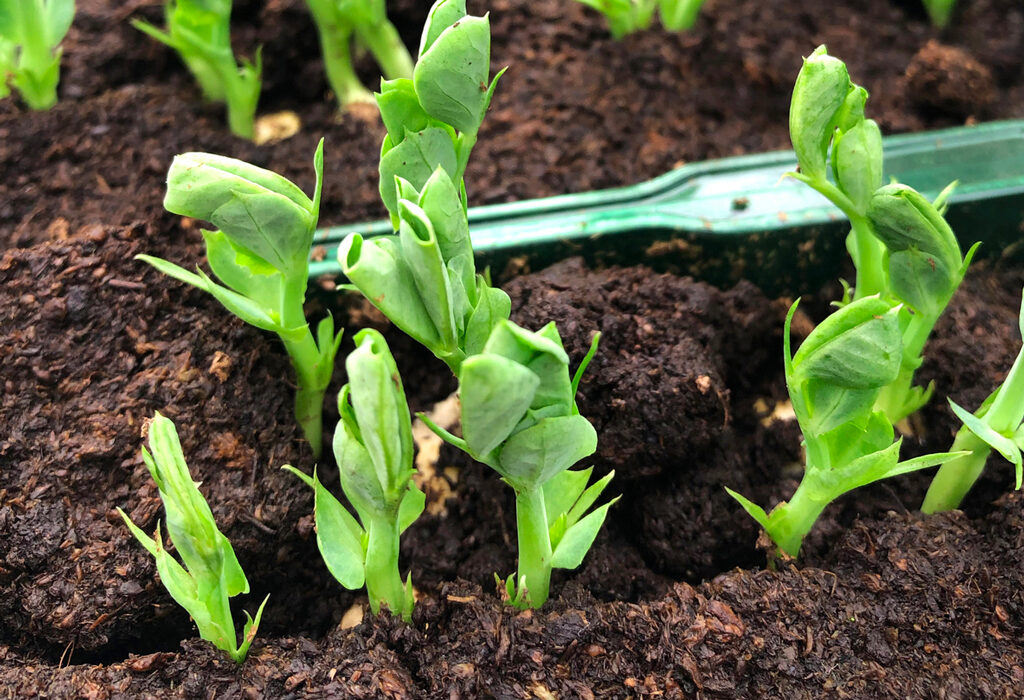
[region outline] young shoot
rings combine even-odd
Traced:
[[[941,29],[946,27],[950,19],[956,4],[956,0],[922,0],[924,6],[933,25],[938,28]]]
[[[399,327],[447,363],[456,374],[464,357],[481,351],[494,325],[509,316],[510,304],[507,294],[491,287],[484,277],[476,273],[468,226],[464,171],[500,73],[488,85],[490,34],[488,17],[467,16],[464,0],[439,0],[431,9],[424,30],[413,79],[385,80],[377,100],[386,130],[380,162],[380,192],[398,234],[367,239],[353,232],[339,248],[339,262],[350,282]]]
[[[11,86],[16,89],[28,107],[34,110],[47,110],[56,104],[62,51],[59,45],[70,28],[75,12],[75,0],[0,0],[0,98],[9,96]]]
[[[784,361],[787,390],[802,433],[806,459],[803,478],[791,499],[776,506],[770,513],[727,487],[728,491],[768,534],[783,552],[797,557],[803,540],[827,505],[849,491],[876,481],[939,464],[956,453],[928,455],[900,462],[899,452],[902,439],[894,441],[894,427],[884,413],[873,408],[879,391],[897,377],[901,367],[902,347],[898,309],[877,296],[863,298],[841,307],[813,330],[795,354],[790,353],[790,327],[798,302],[791,307],[784,326]]]
[[[230,33],[231,0],[166,0],[164,7],[166,32],[142,20],[133,20],[133,26],[176,51],[199,84],[205,99],[212,102],[226,101],[230,131],[247,140],[253,137],[254,120],[261,87],[261,52],[257,50],[254,63],[244,59],[236,60],[231,46]]]
[[[964,451],[968,453],[942,464],[930,486],[922,506],[922,512],[931,513],[958,508],[964,498],[981,474],[991,451],[995,450],[1014,466],[1016,489],[1022,489],[1022,451],[1024,447],[1024,348],[1022,348],[1002,385],[991,394],[973,415],[950,400],[951,408],[964,425],[957,433],[951,451]],[[1022,302],[1019,323],[1019,331],[1024,337],[1024,302]]]
[[[684,31],[690,29],[695,23],[704,0],[577,0],[604,15],[614,39],[620,39],[629,34],[647,29],[651,26],[656,10],[660,13],[661,22],[665,28],[671,31]]]
[[[438,0],[430,10],[423,32],[412,79],[382,80],[381,92],[375,95],[387,133],[382,144],[380,164],[380,192],[397,230],[399,213],[397,177],[401,177],[419,191],[439,166],[445,170],[465,201],[463,177],[482,122],[502,71],[490,81],[490,29],[488,16],[478,17],[466,14],[465,0]]]
[[[357,519],[321,484],[315,471],[312,478],[289,466],[285,467],[314,489],[317,543],[329,571],[346,589],[360,589],[365,583],[371,609],[376,615],[384,604],[391,613],[410,621],[414,602],[411,574],[403,582],[399,570],[399,540],[402,533],[424,510],[425,496],[413,483],[413,449],[410,414],[396,364],[382,335],[374,330],[363,330],[355,336],[356,348],[345,361],[349,381],[342,389],[338,398],[340,419],[334,437],[334,450],[343,492],[356,511]]]
[[[580,379],[597,349],[599,334],[595,336],[589,351],[571,380],[568,359],[554,322],[533,333],[505,320],[495,327],[482,352],[464,360],[459,373],[462,437],[456,437],[420,414],[420,418],[440,437],[496,471],[515,491],[518,547],[518,571],[504,582],[511,602],[518,607],[541,607],[549,595],[551,571],[555,568],[576,569],[589,550],[614,499],[587,513],[614,475],[614,471],[587,488],[592,469],[572,471],[568,468],[595,452],[598,438],[592,425],[579,412],[574,398]]]
[[[431,351],[457,374],[464,359],[481,351],[495,325],[508,317],[511,305],[509,298],[503,291],[492,287],[476,270],[463,200],[447,172],[439,167],[419,191],[408,181],[398,178],[401,197],[398,201],[399,234],[365,240],[358,234],[351,234],[342,244],[339,255],[343,270],[353,285],[397,326]]]
[[[903,341],[903,354],[898,378],[880,391],[876,404],[894,423],[911,414],[929,400],[932,390],[913,385],[914,373],[921,364],[924,347],[936,323],[962,282],[978,244],[974,245],[963,258],[956,236],[942,215],[949,190],[940,195],[936,205],[908,186],[893,183],[877,189],[872,196],[867,211],[867,218],[875,234],[885,247],[883,261],[886,274],[886,295],[892,302],[901,304],[900,319]]]
[[[165,548],[159,522],[152,538],[142,530],[118,507],[118,511],[131,532],[154,558],[161,581],[173,599],[187,611],[197,625],[201,638],[227,653],[237,664],[243,662],[256,633],[268,597],[263,600],[254,618],[246,612],[241,644],[237,643],[229,598],[249,592],[249,584],[228,540],[218,529],[209,506],[190,475],[173,422],[157,412],[149,424],[148,434],[150,449],[142,448],[143,458],[157,487],[165,509],[167,532],[182,561],[178,562]]]
[[[323,140],[313,157],[317,183],[312,200],[290,181],[273,172],[234,159],[203,153],[188,153],[176,156],[169,171],[164,206],[171,213],[211,222],[219,230],[203,231],[209,267],[224,286],[216,283],[201,269],[191,272],[171,262],[148,255],[136,256],[169,276],[210,293],[232,313],[253,326],[276,333],[283,342],[296,373],[295,415],[316,457],[322,450],[322,405],[342,333],[335,334],[332,316],[327,316],[318,323],[315,338],[306,320],[303,307],[308,281],[308,261],[319,214],[323,174]]]
[[[342,108],[354,102],[373,102],[373,96],[360,82],[354,71],[352,61],[352,41],[369,50],[388,79],[413,78],[413,61],[394,26],[387,18],[385,0],[306,0],[317,27],[328,80]]]
[[[863,115],[868,92],[851,82],[845,64],[820,46],[804,62],[794,88],[790,112],[790,131],[800,170],[787,174],[813,187],[844,212],[852,226],[847,245],[857,271],[853,300],[876,295],[900,307],[900,327],[903,332],[903,359],[898,377],[879,394],[879,407],[894,424],[917,410],[930,399],[931,389],[913,386],[914,371],[920,366],[923,349],[933,327],[962,280],[975,248],[962,257],[957,239],[942,216],[952,185],[933,204],[907,185],[882,185],[883,161],[881,134],[877,124]]]

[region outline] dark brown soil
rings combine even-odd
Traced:
[[[292,419],[288,361],[275,339],[227,316],[211,298],[162,277],[131,258],[142,251],[191,265],[202,257],[198,226],[161,211],[163,177],[174,153],[200,148],[274,168],[311,190],[310,156],[320,136],[328,137],[325,224],[378,217],[376,158],[383,129],[376,120],[336,114],[326,96],[314,35],[301,0],[236,1],[236,46],[244,53],[263,43],[267,67],[263,112],[295,108],[304,130],[287,141],[258,147],[229,136],[218,107],[204,106],[175,57],[128,26],[128,17],[160,17],[155,0],[83,0],[67,45],[61,104],[50,113],[30,115],[10,100],[0,103],[0,282],[0,696],[98,697],[679,697],[1018,697],[1024,678],[1021,638],[1024,498],[1010,495],[1012,470],[995,458],[960,515],[916,515],[928,474],[860,490],[826,510],[798,563],[765,571],[755,525],[721,489],[727,484],[768,507],[791,494],[799,478],[799,434],[792,420],[770,418],[786,396],[781,376],[781,325],[788,300],[770,300],[748,283],[728,291],[635,267],[587,272],[577,260],[509,282],[516,320],[531,327],[555,319],[575,365],[599,329],[602,346],[581,387],[580,408],[600,430],[597,471],[616,470],[613,492],[623,494],[581,570],[556,574],[553,601],[540,612],[516,613],[500,604],[492,578],[514,568],[514,514],[510,492],[491,472],[445,447],[429,483],[432,509],[403,538],[402,560],[422,595],[412,626],[358,615],[361,598],[338,587],[316,553],[307,489],[277,468],[287,462],[309,471],[313,460]],[[1024,11],[1015,0],[962,2],[953,28],[941,37],[927,25],[917,0],[794,5],[709,0],[694,32],[677,36],[658,31],[611,43],[600,18],[577,3],[497,0],[470,10],[493,12],[495,65],[509,64],[468,175],[473,202],[497,202],[630,183],[656,175],[679,162],[785,146],[789,89],[802,55],[825,41],[872,93],[871,111],[889,133],[1024,114]],[[195,630],[156,580],[151,560],[123,527],[114,509],[121,505],[148,531],[163,514],[140,454],[142,421],[157,409],[177,421],[186,456],[253,585],[237,610],[272,596],[250,661],[239,669],[195,637]],[[936,332],[920,377],[936,381],[936,395],[904,449],[909,454],[946,449],[957,424],[942,397],[973,409],[1003,377],[1020,345],[1016,322],[1024,271],[993,268],[972,273]],[[356,297],[324,295],[309,304],[313,317],[330,309],[350,331],[370,324],[386,330],[415,410],[427,410],[456,388],[447,371]],[[429,3],[402,0],[391,11],[411,44]],[[795,327],[798,339],[820,318],[834,289],[811,296]],[[337,483],[330,455],[320,467],[326,484]],[[337,420],[327,397],[325,424]]]
[[[958,513],[925,518],[895,514],[860,522],[838,541],[828,569],[786,567],[776,572],[733,571],[695,588],[680,582],[661,598],[647,603],[598,603],[585,591],[572,586],[542,611],[517,613],[501,605],[492,593],[472,584],[452,583],[418,606],[412,627],[384,617],[337,629],[318,642],[290,637],[257,642],[247,663],[237,668],[209,646],[193,640],[183,642],[182,651],[137,655],[117,664],[63,668],[25,658],[10,648],[0,647],[0,680],[11,696],[88,697],[163,696],[173,692],[182,697],[477,698],[777,697],[794,698],[1016,698],[1024,678],[1024,660],[1020,640],[1024,500],[1017,494],[1002,499],[985,520],[973,521]]]
[[[782,308],[745,283],[729,292],[636,268],[587,273],[576,260],[511,284],[516,319],[531,326],[541,317],[558,320],[569,354],[578,362],[593,329],[606,339],[581,393],[581,406],[607,440],[633,456],[628,463],[603,450],[595,458],[599,468],[616,467],[622,499],[582,570],[555,579],[556,598],[542,613],[516,615],[499,604],[490,576],[514,566],[512,505],[507,488],[480,466],[461,464],[445,514],[427,516],[404,538],[403,557],[424,597],[412,627],[371,619],[348,631],[335,626],[353,600],[324,573],[311,540],[308,493],[275,469],[286,460],[309,469],[310,459],[291,420],[286,361],[273,339],[230,319],[200,293],[181,289],[130,259],[145,240],[137,228],[96,230],[75,239],[8,253],[2,261],[2,347],[6,363],[0,493],[0,570],[6,686],[30,694],[45,686],[56,698],[97,688],[137,695],[212,686],[220,693],[363,693],[367,697],[440,697],[456,687],[459,697],[509,697],[522,690],[613,697],[655,691],[683,696],[781,693],[798,698],[838,688],[860,698],[904,691],[920,698],[941,687],[952,698],[962,675],[988,670],[989,697],[1007,697],[1023,650],[1012,640],[1019,599],[1020,498],[1008,498],[994,510],[974,497],[977,518],[886,515],[893,487],[910,509],[920,501],[923,478],[845,499],[825,513],[800,567],[760,573],[755,527],[721,491],[726,483],[769,505],[795,486],[798,435],[790,421],[762,424],[760,403],[782,396],[778,362]],[[254,585],[249,605],[268,591],[272,601],[252,660],[238,674],[224,658],[193,641],[184,615],[156,584],[152,564],[111,512],[121,504],[150,529],[160,514],[155,491],[138,457],[140,420],[159,409],[179,421],[186,453]],[[1019,343],[1014,333],[1020,270],[972,276],[939,329],[935,346],[952,349],[925,367],[939,389],[969,406],[1004,374]],[[404,353],[401,368],[421,407],[453,388],[429,379],[439,368],[420,354]],[[946,360],[960,361],[980,339],[994,362],[962,382]],[[977,494],[997,494],[1008,489],[1009,469],[994,464]],[[929,410],[939,449],[954,425],[937,401]],[[657,440],[659,422],[683,428],[687,439]],[[365,320],[367,309],[349,297],[337,313]],[[129,653],[152,655],[117,663]]]
[[[0,262],[0,353],[4,358],[4,390],[0,413],[0,592],[3,639],[52,653],[68,647],[86,652],[143,646],[165,648],[189,629],[154,578],[153,561],[133,541],[114,509],[121,505],[141,527],[151,531],[162,516],[160,498],[139,454],[142,422],[158,410],[176,421],[193,475],[204,483],[220,526],[234,544],[256,590],[279,587],[292,575],[313,585],[327,581],[313,544],[298,532],[312,505],[309,492],[278,467],[288,462],[309,469],[312,459],[292,419],[292,388],[280,379],[291,371],[272,339],[224,313],[211,298],[167,279],[132,258],[146,242],[138,229],[95,229],[86,237],[8,253]],[[330,626],[331,611],[344,602],[345,595],[316,600],[281,587],[281,608],[268,612],[267,629],[288,627],[293,614],[307,633],[316,634]]]
[[[951,30],[940,36],[926,23],[918,0],[791,4],[709,0],[693,32],[677,35],[655,30],[613,43],[600,16],[574,1],[497,0],[487,3],[469,2],[471,11],[492,11],[494,66],[510,65],[485,123],[467,179],[473,203],[508,201],[633,183],[655,176],[682,162],[788,147],[787,114],[791,85],[803,57],[821,42],[849,63],[853,77],[871,91],[870,111],[887,133],[954,125],[970,119],[1024,117],[1024,10],[1016,0],[977,0],[962,4]],[[25,113],[12,99],[0,103],[0,241],[14,247],[72,235],[84,225],[121,225],[167,219],[160,206],[164,175],[174,153],[201,149],[242,158],[274,169],[311,188],[311,154],[321,136],[327,140],[324,224],[349,222],[382,216],[376,188],[376,165],[383,131],[378,119],[336,114],[326,93],[314,30],[301,0],[236,1],[236,51],[249,55],[262,43],[266,72],[261,114],[286,109],[298,111],[303,127],[298,136],[258,148],[227,133],[221,107],[201,105],[197,89],[172,53],[132,28],[126,20],[139,15],[160,22],[158,1],[82,0],[66,45],[60,105],[46,114]],[[429,1],[402,0],[388,4],[408,42],[414,45]],[[938,37],[943,61],[922,59],[919,50]],[[367,60],[360,67],[369,84],[374,68]],[[963,81],[980,70],[989,78]]]

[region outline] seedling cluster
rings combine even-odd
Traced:
[[[458,435],[419,416],[437,436],[494,470],[515,494],[518,570],[499,581],[511,606],[539,607],[549,598],[552,570],[580,567],[616,499],[605,494],[614,472],[591,483],[592,468],[572,469],[596,452],[598,434],[576,404],[577,389],[600,341],[594,332],[589,352],[574,371],[554,322],[532,331],[510,321],[510,298],[476,269],[467,215],[466,167],[502,72],[491,78],[489,17],[468,15],[464,0],[438,0],[430,10],[414,65],[400,55],[382,3],[310,2],[326,49],[334,45],[335,73],[349,99],[362,99],[347,56],[352,40],[370,47],[390,76],[374,96],[385,128],[379,167],[381,196],[395,232],[370,239],[353,232],[338,249],[339,262],[351,285],[398,327],[444,362],[458,381],[461,431]],[[1020,488],[1024,443],[1024,362],[1019,356],[1004,384],[973,414],[951,404],[964,425],[949,451],[901,461],[897,425],[931,398],[932,391],[912,384],[927,338],[962,280],[975,248],[964,255],[943,216],[950,188],[933,203],[905,184],[884,184],[880,127],[864,115],[868,92],[851,81],[845,65],[821,46],[806,60],[794,87],[789,126],[799,168],[789,174],[832,200],[852,222],[848,245],[858,276],[835,309],[793,353],[789,333],[798,302],[792,304],[784,326],[784,378],[806,451],[803,477],[794,495],[768,512],[733,490],[729,492],[787,555],[796,556],[818,517],[831,502],[861,485],[942,464],[923,507],[927,512],[957,507],[994,449],[1014,464]],[[317,183],[312,197],[275,173],[232,159],[196,152],[176,157],[169,171],[165,207],[173,213],[211,222],[217,229],[203,232],[209,266],[216,278],[149,255],[139,257],[171,277],[204,290],[243,321],[279,335],[296,370],[296,418],[317,458],[322,446],[322,406],[342,337],[329,315],[312,330],[303,309],[323,183],[323,141],[313,157]],[[400,537],[424,511],[425,496],[415,484],[411,416],[398,367],[382,334],[369,328],[354,334],[355,348],[345,360],[347,379],[338,396],[333,448],[346,507],[317,474],[284,466],[313,490],[317,545],[329,571],[345,589],[367,589],[370,608],[411,620],[416,600],[410,575],[399,568]],[[196,621],[201,634],[240,662],[252,641],[263,607],[245,623],[242,643],[237,645],[227,598],[249,590],[244,574],[185,465],[173,424],[158,414],[150,425],[150,450],[142,452],[167,511],[167,530],[183,563],[166,552],[159,528],[151,539],[124,516],[126,524],[154,557],[166,588]],[[238,67],[225,41],[230,2],[181,2],[170,5],[167,34],[144,28],[168,43],[194,41],[199,27],[224,63],[217,69],[197,51],[190,66],[202,83],[257,70],[259,65]],[[673,24],[693,15],[701,3],[659,3],[661,15]],[[624,11],[653,13],[657,3],[591,3]]]
[[[899,461],[901,440],[894,440],[894,426],[929,401],[934,389],[913,386],[914,371],[921,365],[923,349],[932,329],[962,281],[977,244],[963,257],[956,238],[943,216],[952,184],[933,203],[905,184],[882,185],[882,144],[877,124],[863,115],[868,92],[850,81],[846,66],[820,46],[806,59],[794,87],[790,116],[790,131],[800,170],[788,174],[821,192],[847,215],[853,228],[846,243],[858,273],[855,285],[837,305],[839,309],[813,330],[794,356],[790,352],[790,326],[796,303],[786,319],[784,355],[787,389],[804,438],[805,462],[803,479],[791,499],[768,512],[731,489],[730,493],[788,555],[797,556],[803,540],[825,507],[844,493],[878,480],[942,464],[922,508],[926,512],[956,508],[977,478],[991,449],[996,449],[1015,465],[1020,489],[1024,375],[1015,365],[1004,385],[973,415],[953,404],[953,411],[965,424],[948,452]]]

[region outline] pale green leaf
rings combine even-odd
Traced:
[[[586,489],[593,467],[580,470],[566,470],[554,476],[542,485],[548,526],[551,527],[557,518],[561,515],[566,515]]]
[[[448,27],[437,37],[415,65],[413,81],[420,104],[430,116],[454,127],[462,132],[474,133],[479,129],[487,105],[490,58],[490,30],[488,17],[467,16]]]
[[[394,214],[398,214],[398,201],[394,178],[400,177],[408,181],[420,192],[436,169],[441,166],[451,177],[455,175],[457,168],[455,147],[448,132],[442,127],[428,127],[420,131],[407,131],[405,137],[400,143],[382,151],[379,165],[380,193],[385,206]]]
[[[605,520],[608,509],[618,500],[617,498],[598,508],[568,528],[560,540],[552,555],[552,568],[573,569],[579,567],[594,541]]]
[[[597,435],[592,425],[583,417],[576,414],[545,419],[531,427],[516,433],[507,439],[501,449],[499,459],[505,477],[518,488],[536,488],[555,475],[595,452],[597,445]]]
[[[460,394],[463,434],[470,453],[476,457],[484,457],[506,440],[528,409],[539,384],[537,376],[527,368],[509,359],[488,353],[468,357],[462,364],[460,374]]]

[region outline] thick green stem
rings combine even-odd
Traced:
[[[921,508],[922,512],[928,514],[956,509],[982,473],[991,450],[989,446],[964,426],[958,431],[950,451],[969,451],[970,454],[955,458],[944,463],[937,472],[930,485]]]
[[[234,76],[228,81],[227,96],[227,108],[229,129],[236,135],[249,140],[253,138],[255,118],[259,94],[259,76],[255,78],[256,82],[254,87],[250,79],[243,78],[236,66],[233,70]]]
[[[329,17],[319,17],[315,11],[322,53],[328,81],[342,107],[355,102],[364,102],[373,103],[373,96],[361,83],[353,68],[351,53],[352,28]]]
[[[374,56],[386,79],[412,78],[414,67],[413,60],[396,29],[389,20],[385,19],[380,23],[376,25],[356,25],[355,32],[360,41]]]
[[[461,188],[462,183],[471,153],[477,141],[478,136],[478,132],[468,132],[459,134],[458,141],[458,158],[456,175],[453,179],[454,183]]]
[[[985,422],[997,432],[1005,434],[1016,430],[1024,418],[1024,349],[1018,355],[991,406],[985,416]]]
[[[381,603],[386,604],[393,615],[401,615],[408,622],[411,617],[411,609],[406,610],[406,590],[399,571],[399,529],[396,517],[371,520],[367,529],[368,537],[365,576],[371,610],[376,614],[380,611]]]
[[[793,557],[798,556],[803,540],[810,531],[828,502],[814,499],[809,496],[808,478],[805,477],[791,499],[786,503],[779,506],[771,513],[769,534],[779,547],[787,554]]]
[[[856,254],[856,266],[857,274],[855,286],[854,301],[865,297],[884,292],[886,288],[885,277],[882,262],[883,258],[884,246],[880,240],[876,237],[866,217],[853,212],[847,212],[852,228],[852,234],[854,238]]]
[[[320,367],[323,358],[304,315],[302,303],[304,299],[306,279],[296,280],[284,294],[287,301],[283,304],[282,323],[286,328],[304,328],[298,340],[281,337],[295,370],[297,387],[295,399],[295,415],[312,450],[315,458],[319,458],[322,452],[322,414],[323,398],[330,380],[330,369]]]
[[[969,450],[971,454],[948,461],[940,467],[929,488],[921,509],[927,514],[958,508],[984,469],[991,448],[966,427],[962,427],[958,432],[950,451]],[[1016,359],[998,393],[984,416],[985,423],[995,431],[1003,435],[1015,431],[1024,419],[1024,351]]]
[[[181,58],[199,85],[205,100],[212,102],[226,101],[227,97],[224,85],[217,71],[208,62],[205,57],[201,58],[190,56],[182,55]]]
[[[548,598],[550,585],[552,553],[543,492],[540,487],[527,490],[516,490],[516,501],[518,557],[517,585],[521,585],[525,580],[526,594],[523,599],[528,607],[539,608]]]

